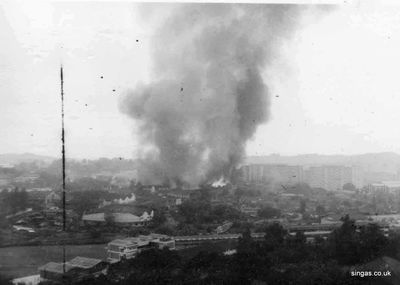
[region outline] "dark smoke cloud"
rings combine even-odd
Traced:
[[[121,103],[121,110],[140,123],[141,142],[144,147],[153,146],[143,157],[142,178],[148,182],[159,183],[166,179],[195,186],[205,182],[209,182],[224,176],[228,180],[234,168],[243,157],[246,143],[254,134],[258,126],[268,120],[269,96],[268,87],[263,80],[262,73],[276,56],[283,41],[288,38],[296,25],[301,8],[293,5],[276,5],[188,4],[174,6],[171,13],[156,31],[152,43],[153,74],[151,82],[137,87],[126,94]]]

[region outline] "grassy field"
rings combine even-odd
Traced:
[[[60,246],[22,246],[20,247],[12,247],[0,248],[0,274],[9,277],[19,277],[36,274],[38,272],[37,268],[51,261],[59,262],[63,260],[63,248]],[[82,256],[102,259],[106,258],[105,244],[98,245],[65,245],[66,259],[67,260],[71,259],[77,256]]]

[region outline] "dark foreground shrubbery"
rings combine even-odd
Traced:
[[[249,232],[244,233],[237,246],[237,253],[229,256],[215,252],[201,252],[189,259],[182,258],[180,252],[165,250],[151,250],[141,253],[135,258],[110,267],[109,274],[95,280],[85,281],[85,284],[143,284],[244,284],[290,284],[305,285],[316,284],[321,285],[368,284],[371,280],[353,277],[349,273],[350,266],[365,263],[380,256],[387,255],[398,258],[399,243],[397,238],[386,238],[374,224],[357,230],[354,226],[354,222],[346,217],[342,227],[333,232],[328,240],[319,239],[313,244],[307,243],[303,233],[291,237],[278,223],[266,228],[266,235],[263,241],[253,241]],[[370,284],[384,284],[385,280],[381,279],[378,283]]]

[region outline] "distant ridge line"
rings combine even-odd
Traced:
[[[313,154],[295,155],[291,156],[287,155],[283,156],[275,154],[260,156],[249,156],[244,159],[243,164],[276,164],[299,165],[307,166],[320,165],[339,165],[354,166],[362,168],[365,172],[382,172],[397,173],[400,169],[400,154],[392,152],[382,152],[380,153],[370,153],[351,155],[327,155]]]

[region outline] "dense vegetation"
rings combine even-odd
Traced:
[[[386,238],[375,225],[369,225],[357,230],[353,221],[345,216],[343,226],[332,233],[331,237],[327,240],[320,239],[311,244],[306,242],[305,236],[301,233],[291,236],[278,224],[273,224],[266,229],[265,239],[261,241],[254,241],[251,237],[249,231],[245,232],[238,243],[236,254],[228,255],[215,251],[211,252],[203,251],[189,259],[185,259],[179,251],[159,250],[151,250],[143,252],[134,259],[125,261],[111,267],[107,276],[103,276],[95,280],[85,281],[85,284],[300,284],[365,284],[366,279],[351,276],[348,271],[350,265],[363,264],[381,256],[386,255],[398,258],[400,253],[399,241],[398,237]],[[376,284],[385,284],[382,279]]]
[[[2,208],[1,212],[5,214],[15,213],[15,212],[19,211],[24,210],[29,206],[28,199],[28,194],[25,189],[22,189],[16,188],[9,191],[4,191],[0,192],[0,204]]]

